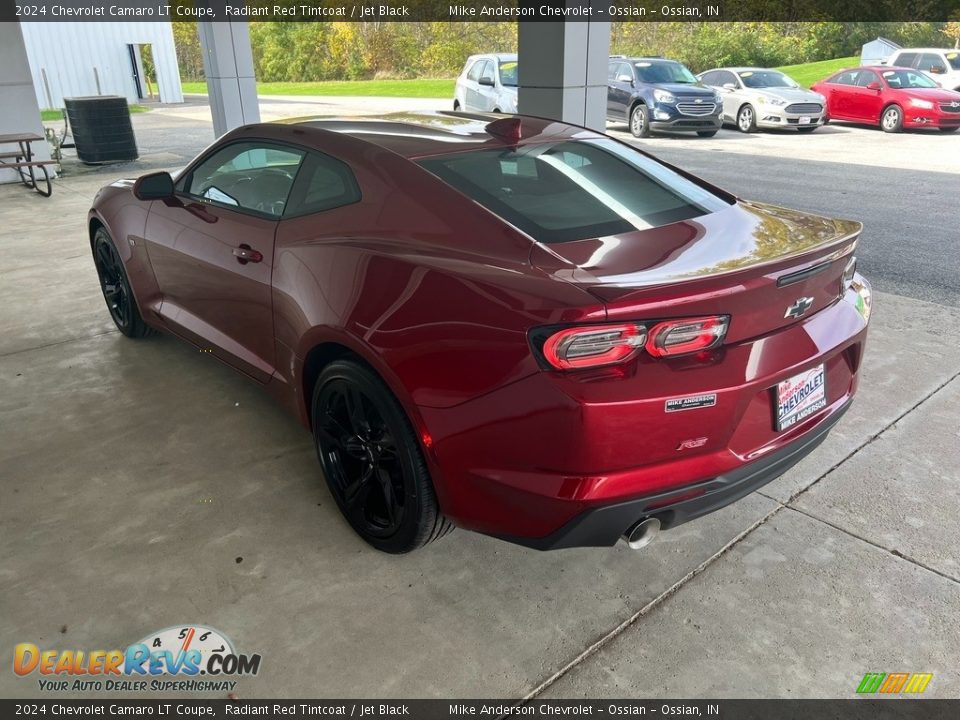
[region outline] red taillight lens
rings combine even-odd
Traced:
[[[567,370],[596,367],[618,363],[626,360],[636,354],[643,346],[647,336],[644,326],[632,324],[578,327],[561,330],[549,336],[544,343],[542,351],[545,358],[550,365],[558,369]]]
[[[728,318],[724,316],[665,321],[657,324],[650,330],[646,344],[646,351],[655,357],[675,356],[699,351],[715,347],[721,343],[727,331]]]

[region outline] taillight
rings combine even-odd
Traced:
[[[647,334],[644,325],[630,324],[573,327],[557,331],[545,339],[542,348],[542,353],[547,362],[556,369],[567,370],[596,367],[622,362],[633,356],[643,347]]]
[[[728,319],[725,315],[710,317],[660,322],[650,329],[646,345],[647,352],[655,357],[675,356],[713,348],[721,343],[727,331]]]

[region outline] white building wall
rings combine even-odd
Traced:
[[[97,95],[124,95],[131,104],[138,101],[128,44],[151,44],[161,103],[181,103],[183,98],[171,24],[166,22],[24,22],[21,25],[38,103],[41,108],[63,108],[63,98]],[[145,81],[142,91],[147,94]]]

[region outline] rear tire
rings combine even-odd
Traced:
[[[739,109],[737,116],[737,126],[740,131],[744,133],[752,133],[756,131],[756,115],[752,105],[746,104]]]
[[[960,127],[940,127],[939,130],[944,133],[951,133],[955,132],[960,129]]]
[[[413,551],[449,533],[455,527],[440,511],[429,472],[413,427],[401,406],[385,383],[367,366],[353,360],[336,360],[323,369],[314,387],[312,407],[314,441],[327,484],[345,519],[363,540],[380,551],[397,554]]]
[[[103,296],[113,321],[122,334],[133,339],[138,339],[154,334],[154,330],[144,322],[138,308],[122,261],[111,237],[104,227],[99,227],[94,235],[93,244],[93,254]]]
[[[642,104],[637,104],[631,111],[629,122],[630,130],[632,135],[637,138],[644,138],[649,137],[650,132],[648,112],[646,106]]]
[[[881,114],[880,125],[883,131],[889,133],[897,133],[901,131],[903,126],[903,113],[899,106],[895,105],[890,105],[884,109]]]

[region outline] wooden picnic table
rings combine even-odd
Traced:
[[[46,166],[57,162],[53,160],[35,160],[31,143],[46,140],[43,136],[32,133],[15,133],[0,136],[0,145],[9,144],[17,144],[18,150],[14,151],[0,152],[0,169],[13,169],[17,171],[23,184],[30,189],[34,189],[44,197],[49,197],[52,193],[52,187]],[[42,172],[45,188],[41,189],[36,172],[38,168]]]

